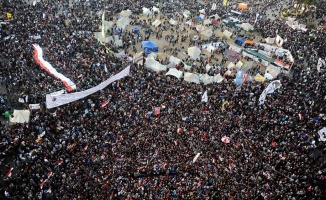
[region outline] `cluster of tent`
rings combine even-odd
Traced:
[[[287,18],[286,23],[286,24],[292,28],[292,29],[296,29],[304,31],[308,30],[306,28],[306,25],[302,24],[299,24],[296,20],[295,22],[296,18],[289,18],[291,17]]]

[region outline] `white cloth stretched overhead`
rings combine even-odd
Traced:
[[[28,110],[14,110],[14,112],[10,117],[9,121],[12,123],[29,123],[30,117],[30,111]]]
[[[214,76],[214,81],[217,83],[221,83],[222,82],[224,78],[219,74],[218,74]]]
[[[153,26],[158,27],[161,23],[161,21],[157,19],[152,23]]]
[[[64,84],[68,91],[72,91],[76,89],[76,86],[71,80],[60,73],[47,61],[44,60],[43,55],[43,51],[41,47],[37,44],[33,44],[34,52],[33,58],[40,67],[48,73],[58,79]]]
[[[204,85],[206,85],[214,83],[214,76],[210,76],[207,74],[205,74],[201,77],[203,77],[203,81]]]
[[[228,70],[229,68],[229,70],[235,67],[235,64],[232,62],[231,61],[227,67]]]
[[[275,40],[275,38],[271,38],[269,37],[265,39],[266,43],[270,44],[274,44]]]
[[[145,67],[152,70],[157,72],[161,71],[165,71],[167,70],[167,66],[163,65],[157,61],[151,58],[147,58],[145,62]]]
[[[228,38],[231,38],[232,34],[233,33],[227,30],[224,30],[223,34]]]
[[[173,25],[177,25],[179,23],[171,18],[169,21],[170,24]]]
[[[199,76],[195,74],[187,72],[185,72],[184,75],[184,81],[191,82],[198,84],[200,83],[199,78]]]
[[[120,16],[124,17],[128,17],[132,14],[131,10],[127,9],[129,10],[124,10],[120,12]]]
[[[251,24],[247,23],[243,23],[240,25],[241,27],[242,28],[246,31],[253,30],[253,26]]]
[[[212,20],[210,19],[205,19],[203,23],[205,24],[203,25],[210,25]]]
[[[237,53],[241,53],[242,49],[242,48],[232,45],[230,45],[229,48],[231,50],[233,50],[237,52]]]
[[[145,7],[143,7],[142,11],[143,9],[143,14],[146,15],[152,15],[152,12],[150,11],[151,10]]]
[[[205,36],[206,37],[211,37],[213,33],[212,29],[208,29],[201,31],[201,34]]]
[[[189,47],[188,50],[188,54],[190,57],[191,58],[195,60],[198,59],[200,59],[201,50],[196,46],[192,46],[194,47]]]
[[[125,27],[128,26],[130,22],[129,18],[125,17],[123,17],[119,19],[117,23],[117,28],[123,29],[127,28]]]
[[[53,108],[70,103],[76,101],[92,94],[98,91],[103,89],[113,82],[129,75],[130,69],[130,65],[123,70],[117,74],[111,77],[105,81],[94,87],[84,91],[72,93],[58,95],[56,96],[51,96],[51,94],[47,94],[46,97],[46,105],[47,109]]]
[[[200,32],[205,30],[205,26],[201,25],[197,25],[196,28],[196,30]]]
[[[190,11],[186,10],[183,12],[183,14],[185,18],[189,18],[191,15]]]
[[[239,60],[235,66],[236,68],[240,69],[243,65],[244,64],[240,61]]]
[[[202,9],[198,11],[201,12],[199,13],[205,14],[205,9]]]
[[[183,73],[183,72],[176,69],[176,68],[173,68],[169,69],[169,71],[165,74],[166,76],[169,75],[173,76],[179,79],[180,78],[182,77]]]
[[[105,27],[106,30],[104,31],[108,31],[107,30],[112,28],[114,24],[114,22],[112,21],[104,21],[104,23],[103,23]],[[102,29],[102,24],[100,27],[101,31]]]
[[[264,90],[260,96],[259,101],[260,106],[262,104],[264,104],[267,94],[271,94],[272,93],[277,89],[281,87],[281,83],[280,80],[274,80],[276,81],[272,81]]]
[[[182,61],[182,60],[176,57],[172,56],[170,56],[169,61],[169,62],[174,64],[177,65],[181,63]]]
[[[279,74],[281,70],[280,68],[272,65],[271,65],[267,66],[267,67],[265,71],[265,73],[270,73],[268,74],[272,75],[273,78],[276,78]]]
[[[152,12],[156,12],[159,13],[160,12],[159,8],[158,8],[154,6],[153,6],[152,10],[154,11]]]

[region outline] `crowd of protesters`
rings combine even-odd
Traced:
[[[268,95],[264,104],[259,106],[258,98],[269,82],[246,82],[239,89],[232,78],[226,78],[222,83],[209,85],[192,84],[140,67],[131,65],[131,75],[84,99],[53,109],[45,109],[45,94],[64,88],[63,84],[46,73],[34,62],[32,44],[37,43],[43,48],[45,58],[61,73],[75,81],[78,92],[93,87],[125,68],[126,63],[108,52],[91,34],[99,30],[100,17],[95,14],[102,9],[105,2],[79,0],[71,8],[68,1],[47,1],[38,3],[34,6],[19,0],[2,2],[3,8],[14,15],[10,23],[2,27],[1,60],[1,80],[6,83],[8,91],[7,98],[12,94],[29,95],[28,103],[41,103],[41,110],[32,110],[30,122],[26,124],[0,125],[0,143],[2,174],[0,197],[11,199],[288,199],[324,199],[326,194],[325,143],[319,141],[317,132],[325,125],[325,71],[316,67],[318,58],[325,58],[325,32],[316,32],[310,29],[306,32],[292,30],[279,20],[259,19],[255,27],[266,37],[275,35],[275,31],[287,41],[283,47],[290,50],[295,59],[290,76],[281,74],[276,78],[282,82],[281,88]],[[154,6],[146,1],[117,1],[109,5],[108,16],[112,16],[123,8]],[[221,17],[227,12],[220,2],[216,11]],[[190,1],[187,10],[198,10],[199,5]],[[297,52],[304,52],[305,59],[298,63]],[[200,102],[204,91],[208,92],[208,102]],[[230,137],[230,143],[224,143],[220,140],[224,136]],[[150,111],[160,106],[160,113],[156,115]],[[249,21],[255,21],[255,14],[247,15]],[[171,7],[185,8],[185,2]],[[313,33],[315,37],[313,41],[306,38]],[[199,153],[199,157],[194,164],[193,158]],[[109,105],[101,106],[104,101],[109,101]],[[33,39],[34,35],[40,35],[41,39]],[[170,9],[162,9],[167,14]],[[63,14],[57,14],[61,8]]]

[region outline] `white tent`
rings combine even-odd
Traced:
[[[108,40],[110,39],[106,38],[103,37],[101,32],[94,32],[94,35],[96,39],[102,42],[108,43],[110,41]]]
[[[186,18],[189,18],[191,15],[190,11],[186,10],[183,12],[183,16]]]
[[[166,76],[169,75],[173,76],[179,79],[180,78],[182,77],[183,73],[183,72],[176,69],[176,68],[173,68],[169,69],[169,70],[166,74]]]
[[[242,48],[232,45],[230,45],[229,48],[231,50],[233,50],[237,52],[237,53],[241,53],[242,49]]]
[[[243,23],[240,25],[241,27],[242,28],[246,31],[253,30],[253,26],[251,24],[247,23]]]
[[[10,122],[13,123],[28,123],[30,118],[30,111],[28,110],[14,110],[14,112],[10,118]]]
[[[222,82],[224,78],[219,74],[218,74],[214,76],[214,81],[217,83],[221,83]]]
[[[147,56],[148,59],[152,59],[156,60],[157,56],[158,55],[152,52]]]
[[[197,25],[196,28],[196,30],[200,32],[200,31],[204,31],[205,30],[205,26],[199,25]]]
[[[205,36],[206,37],[210,37],[214,34],[213,33],[212,29],[207,29],[202,31],[201,30],[201,34]]]
[[[212,67],[212,65],[211,67],[208,63],[205,68],[206,68],[206,72],[208,72]]]
[[[200,59],[201,50],[196,46],[192,46],[194,47],[189,47],[188,50],[188,54],[190,57],[191,58],[195,60],[198,59]]]
[[[185,72],[184,75],[184,81],[191,82],[198,84],[200,83],[199,78],[199,76],[195,74],[187,72]]]
[[[238,63],[234,66],[239,69],[243,66],[243,63],[240,61],[238,61]]]
[[[203,25],[210,25],[212,20],[210,19],[205,19],[203,23],[205,24]]]
[[[170,24],[173,25],[177,25],[179,23],[171,18],[169,21]]]
[[[217,14],[209,16],[211,18],[215,18],[216,20],[220,19],[219,15]]]
[[[161,23],[161,21],[157,19],[153,22],[152,23],[153,26],[158,27]]]
[[[190,20],[189,20],[184,24],[191,26],[195,25],[193,24],[195,23]]]
[[[152,15],[152,12],[150,11],[151,10],[145,7],[143,7],[143,15]]]
[[[154,60],[154,59],[148,58],[150,59],[146,59],[145,66],[147,68],[157,72],[162,71],[166,71],[167,69],[167,67],[166,66],[161,64],[157,61]]]
[[[114,24],[114,22],[112,21],[104,21],[104,25],[106,30],[104,31],[108,31],[107,30],[112,28]],[[100,31],[102,28],[102,24],[100,27]]]
[[[265,39],[266,43],[270,44],[274,44],[275,40],[275,38],[271,38],[269,37]]]
[[[278,34],[275,41],[275,42],[277,46],[281,47],[283,45],[284,41]]]
[[[203,81],[204,85],[206,85],[214,83],[214,76],[210,76],[207,74],[205,74],[201,77],[203,77]]]
[[[125,27],[128,26],[130,21],[129,22],[129,18],[125,17],[123,17],[119,19],[117,23],[117,28],[123,29],[127,28]]]
[[[176,65],[180,64],[182,61],[182,60],[176,57],[172,56],[170,56],[169,61],[170,63],[174,63]]]
[[[205,14],[205,9],[202,9],[198,11],[201,12],[199,13]]]
[[[233,33],[227,30],[224,30],[223,34],[228,38],[231,38],[232,34]]]
[[[227,67],[228,70],[229,68],[229,70],[235,67],[235,64],[232,62],[231,61]]]
[[[265,73],[271,74],[270,75],[274,78],[276,78],[279,74],[281,71],[280,67],[272,66],[274,65],[270,65],[266,67]]]
[[[129,10],[125,10],[121,11],[120,16],[124,17],[128,17],[132,14],[131,10],[127,9]]]
[[[156,12],[159,13],[160,12],[159,8],[158,8],[154,6],[153,6],[152,10],[154,11],[152,12]]]

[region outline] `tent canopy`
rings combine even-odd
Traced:
[[[10,122],[15,123],[28,123],[30,118],[30,111],[28,110],[14,110],[14,112],[10,118]]]
[[[189,47],[188,50],[188,54],[192,59],[197,60],[195,59],[200,59],[201,50],[196,46],[192,46],[194,47]]]
[[[158,27],[161,23],[161,21],[157,19],[152,23],[153,26]]]
[[[246,42],[246,38],[242,37],[241,38],[237,38],[235,41],[235,45],[236,44],[240,46],[244,46],[242,45]]]
[[[239,9],[248,9],[248,5],[244,3],[239,3],[238,6]]]
[[[121,11],[120,16],[124,17],[128,17],[132,14],[131,10],[127,9],[129,10],[125,10]]]
[[[137,34],[140,32],[140,29],[136,27],[132,29],[132,33]]]
[[[253,26],[251,24],[247,23],[243,23],[240,25],[241,27],[242,28],[246,31],[253,30]]]
[[[150,11],[151,10],[145,7],[141,8],[143,9],[143,14],[146,15],[152,15],[152,12]]]
[[[179,79],[180,78],[182,77],[183,73],[183,72],[178,70],[175,68],[171,68],[166,74],[166,76],[169,75],[173,76]]]
[[[185,72],[184,75],[184,81],[191,82],[198,84],[200,83],[199,78],[199,76],[193,73]]]
[[[155,42],[151,41],[143,41],[142,44],[142,49],[145,53],[147,55],[151,53],[152,52],[158,52],[158,46]]]
[[[166,66],[161,64],[157,61],[151,58],[147,58],[145,63],[145,67],[152,70],[157,72],[162,71],[166,71],[167,69],[167,67]]]
[[[129,18],[125,17],[123,17],[119,19],[117,24],[117,28],[124,29],[125,29],[128,24],[129,26]]]

